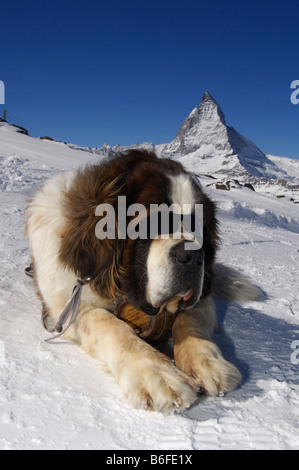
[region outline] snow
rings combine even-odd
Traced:
[[[24,235],[24,209],[29,198],[43,181],[59,171],[77,167],[99,159],[97,153],[60,143],[40,140],[18,133],[17,129],[0,122],[0,218],[1,222],[0,237],[1,258],[0,265],[0,449],[140,449],[163,450],[236,449],[297,449],[299,445],[299,355],[294,354],[294,342],[299,340],[299,305],[298,282],[299,247],[298,241],[299,225],[298,206],[287,197],[279,199],[261,186],[258,193],[242,187],[223,192],[209,185],[212,179],[202,178],[202,185],[218,206],[222,243],[219,254],[219,261],[241,270],[243,274],[249,275],[265,294],[262,302],[233,303],[215,302],[221,330],[213,337],[226,358],[238,366],[243,374],[243,381],[238,389],[221,397],[203,397],[192,407],[182,414],[169,415],[132,409],[121,394],[114,380],[97,361],[88,356],[78,347],[69,343],[50,344],[45,342],[46,334],[40,324],[41,307],[31,280],[24,275],[24,269],[29,263],[28,245]],[[277,166],[288,172],[297,165],[281,157],[271,157]],[[186,162],[191,168],[194,162],[187,158]]]
[[[291,177],[299,179],[299,161],[295,159],[292,159],[283,157],[268,155],[268,158],[280,168],[282,169]]]

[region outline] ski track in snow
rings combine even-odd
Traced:
[[[50,344],[43,342],[47,336],[40,324],[41,307],[30,279],[25,277],[24,270],[30,260],[27,241],[24,236],[24,210],[26,202],[41,183],[64,166],[63,161],[58,168],[49,159],[48,164],[36,158],[31,160],[19,154],[2,153],[0,141],[0,186],[1,190],[0,211],[1,216],[0,243],[0,443],[0,449],[142,449],[165,450],[234,449],[295,449],[299,447],[299,364],[291,363],[292,342],[299,339],[299,316],[298,271],[299,253],[298,232],[299,222],[298,207],[287,201],[278,201],[272,197],[259,195],[245,189],[226,192],[209,189],[209,193],[218,202],[222,240],[218,260],[248,274],[264,293],[264,301],[242,304],[216,301],[220,330],[214,337],[225,357],[239,367],[243,375],[243,381],[238,389],[222,397],[203,397],[185,413],[169,415],[132,409],[122,396],[113,378],[93,359],[76,346],[68,343]],[[83,162],[79,154],[74,161],[73,166]],[[39,142],[41,153],[45,145],[52,145]]]

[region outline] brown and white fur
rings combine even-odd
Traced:
[[[203,389],[209,394],[215,395],[220,391],[226,392],[235,388],[240,381],[241,375],[235,366],[225,360],[211,338],[216,323],[214,306],[210,296],[214,277],[214,261],[218,237],[214,205],[179,163],[166,159],[159,159],[153,154],[142,151],[132,151],[83,170],[60,174],[48,181],[29,203],[26,213],[26,231],[29,239],[38,290],[54,322],[58,319],[72,293],[79,271],[82,276],[91,276],[92,281],[83,288],[80,307],[77,318],[65,335],[83,348],[86,352],[106,365],[117,381],[122,391],[133,406],[162,411],[187,408],[196,400],[199,389]],[[102,203],[116,204],[117,195],[125,195],[131,203],[141,203],[147,207],[152,203],[202,203],[204,208],[203,237],[203,254],[196,261],[189,263],[178,250],[180,241],[158,239],[142,243],[137,240],[98,240],[95,235],[95,226],[99,219],[95,215],[96,206]],[[181,296],[180,311],[173,324],[174,362],[140,337],[128,324],[113,315],[115,304],[125,297],[135,307],[150,313],[168,303],[174,296]],[[185,302],[187,291],[194,292]]]

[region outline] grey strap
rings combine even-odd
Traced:
[[[42,316],[42,323],[45,328],[48,332],[53,333],[58,333],[58,334],[47,339],[45,341],[49,342],[58,338],[66,332],[69,328],[76,318],[79,309],[81,298],[82,290],[83,286],[87,284],[90,280],[90,278],[83,279],[80,277],[77,278],[76,284],[73,290],[71,298],[67,301],[66,305],[59,318],[54,328],[49,328],[47,324],[46,319],[48,315],[48,311],[43,311]],[[64,328],[64,324],[69,320],[68,324]]]

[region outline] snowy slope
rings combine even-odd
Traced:
[[[267,157],[287,174],[290,178],[296,178],[299,182],[299,161],[295,159],[292,159],[283,157],[268,155]]]
[[[84,151],[72,149],[63,144],[38,140],[18,133],[9,126],[0,124],[0,251],[0,449],[185,449],[295,449],[299,447],[299,356],[292,347],[293,341],[299,341],[299,297],[298,293],[299,237],[299,207],[287,198],[280,199],[243,188],[220,191],[208,185],[212,180],[203,178],[202,183],[209,195],[217,202],[222,236],[219,260],[248,274],[265,293],[265,301],[244,304],[217,302],[220,331],[215,337],[225,356],[239,367],[243,375],[243,382],[239,388],[223,397],[205,397],[182,415],[167,415],[131,409],[122,396],[112,377],[105,373],[99,364],[74,345],[66,343],[50,344],[44,342],[46,335],[40,324],[40,303],[36,296],[30,279],[25,277],[23,271],[29,260],[28,246],[23,234],[24,210],[27,201],[38,185],[58,171],[76,167],[99,157]]]
[[[57,168],[70,169],[88,162],[89,160],[93,161],[96,156],[79,148],[75,151],[63,143],[41,140],[19,133],[17,127],[12,126],[5,122],[0,122],[0,146],[1,157],[20,157],[25,160],[43,165],[50,166]]]

